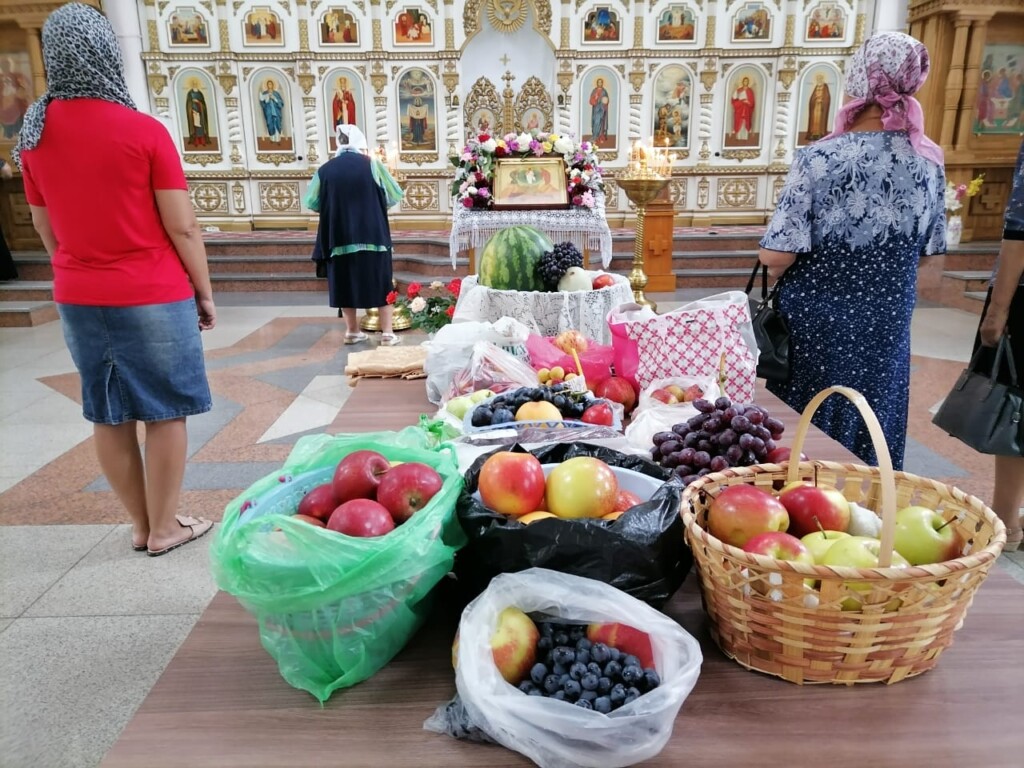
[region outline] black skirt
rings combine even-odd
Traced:
[[[1024,386],[1024,286],[1018,285],[1010,306],[1007,323],[1007,329],[1009,333],[1010,345],[1014,361],[1018,385]],[[987,347],[982,351],[979,361],[978,371],[986,375],[990,375],[995,355],[995,347]],[[1010,384],[1010,378],[1008,369],[1004,362],[998,378],[1001,383]],[[986,298],[981,319],[983,321],[991,303],[992,288],[989,288]],[[974,348],[975,353],[981,345],[980,334],[976,333]]]
[[[3,234],[0,230],[0,281],[14,280],[18,277],[16,266]]]
[[[391,252],[359,251],[354,253],[332,256],[327,261],[327,273],[329,292],[329,305],[333,308],[353,308],[362,309],[382,307],[386,304],[386,296],[393,289],[392,282],[393,277]]]

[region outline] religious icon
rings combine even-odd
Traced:
[[[325,77],[325,100],[328,110],[331,129],[329,140],[330,147],[332,152],[336,149],[336,133],[334,129],[341,124],[350,124],[358,126],[362,129],[364,120],[363,110],[361,106],[363,97],[361,81],[354,72],[347,70],[339,70]]]
[[[657,42],[670,42],[691,41],[695,39],[696,29],[696,22],[694,14],[688,7],[681,5],[669,5],[661,14],[658,21]]]
[[[498,158],[495,163],[493,187],[494,209],[539,208],[565,208],[569,205],[564,159],[560,157],[540,157],[536,158]]]
[[[679,65],[669,65],[659,72],[654,82],[653,119],[652,133],[654,145],[660,147],[687,148],[689,144],[689,129],[691,94],[691,76],[685,68]]]
[[[437,151],[435,90],[433,82],[426,70],[415,68],[403,74],[398,81],[399,106],[401,123],[400,128],[400,147],[402,151]]]
[[[581,108],[583,113],[581,121],[583,128],[582,140],[594,142],[600,150],[614,150],[617,145],[617,103],[618,93],[617,82],[611,70],[603,66],[589,71],[584,79],[582,89],[583,98]]]
[[[212,84],[204,73],[196,71],[188,71],[181,76],[182,97],[180,101],[182,106],[183,130],[182,142],[185,152],[219,152],[219,145],[216,127],[216,113],[210,110],[210,97],[213,92]]]
[[[32,100],[31,81],[31,64],[27,51],[18,53],[4,54],[0,61],[0,132],[5,140],[15,140],[21,131],[25,113]]]
[[[320,28],[320,41],[322,45],[355,45],[359,43],[357,23],[353,14],[339,7],[331,7],[326,11],[321,19]]]
[[[584,21],[583,38],[584,42],[619,42],[621,38],[621,25],[618,15],[607,6],[599,6],[587,14]]]
[[[268,7],[254,7],[244,18],[244,41],[246,45],[280,45],[284,44],[283,29],[280,17]]]
[[[395,20],[394,30],[395,44],[431,44],[433,40],[430,19],[424,11],[417,7],[407,7],[399,13]]]
[[[293,152],[293,132],[288,103],[289,96],[282,76],[275,72],[264,72],[253,76],[252,86],[255,96],[254,101],[258,108],[258,113],[255,117],[257,152]]]
[[[476,111],[472,117],[471,125],[473,125],[477,135],[484,134],[490,135],[494,129],[495,123],[493,113],[487,109],[481,109]]]
[[[209,44],[208,27],[206,19],[193,8],[176,8],[168,20],[168,36],[170,45],[196,45],[205,46]]]
[[[769,40],[771,35],[771,15],[764,2],[751,2],[744,5],[735,16],[732,28],[732,41],[762,41]]]
[[[758,148],[761,142],[760,127],[764,86],[762,75],[754,67],[743,66],[738,68],[730,78],[727,89],[729,108],[726,118],[725,134],[723,146],[729,148]]]
[[[797,147],[819,140],[830,133],[839,101],[838,79],[834,70],[826,65],[819,65],[808,70],[803,77],[800,93],[800,115],[798,123]]]
[[[845,37],[846,14],[838,2],[822,2],[812,11],[807,23],[806,40],[832,40]]]
[[[978,88],[974,126],[975,134],[1017,134],[1024,131],[1024,44],[989,44],[984,47],[981,66],[981,76]]]

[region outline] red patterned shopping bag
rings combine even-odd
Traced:
[[[636,381],[644,389],[654,380],[681,375],[722,377],[722,391],[730,398],[740,402],[753,401],[756,373],[757,351],[746,294],[739,291],[730,291],[708,297],[682,306],[665,314],[625,323],[626,336],[635,342],[637,350]]]

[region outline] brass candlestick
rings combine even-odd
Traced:
[[[408,330],[412,324],[412,320],[407,310],[403,307],[395,306],[393,310],[392,326],[393,332]],[[367,309],[359,324],[361,329],[373,332],[379,331],[381,326],[379,309],[375,307]],[[389,169],[395,179],[404,192],[408,180],[401,172]],[[393,279],[392,284],[394,291],[398,288],[397,281]]]
[[[657,307],[655,301],[645,298],[644,291],[648,279],[644,271],[644,222],[646,205],[656,198],[669,181],[669,177],[651,173],[645,166],[638,169],[630,169],[626,175],[616,177],[616,182],[624,191],[631,202],[636,206],[637,214],[635,229],[634,254],[631,271],[628,276],[636,304],[647,306],[656,311]]]

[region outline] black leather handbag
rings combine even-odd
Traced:
[[[979,348],[933,418],[933,423],[978,452],[985,454],[1013,456],[1024,456],[1024,394],[1018,382],[1009,336],[1004,333],[997,346],[991,372],[988,376],[978,372],[977,367],[983,348]],[[1004,365],[1009,369],[1008,385],[997,380]]]
[[[756,375],[761,378],[774,381],[787,381],[790,374],[790,333],[787,321],[777,310],[777,283],[769,293],[767,283],[768,274],[767,267],[756,262],[746,287],[752,320],[752,324],[759,351]],[[761,273],[761,293],[759,298],[751,294],[759,269]]]

